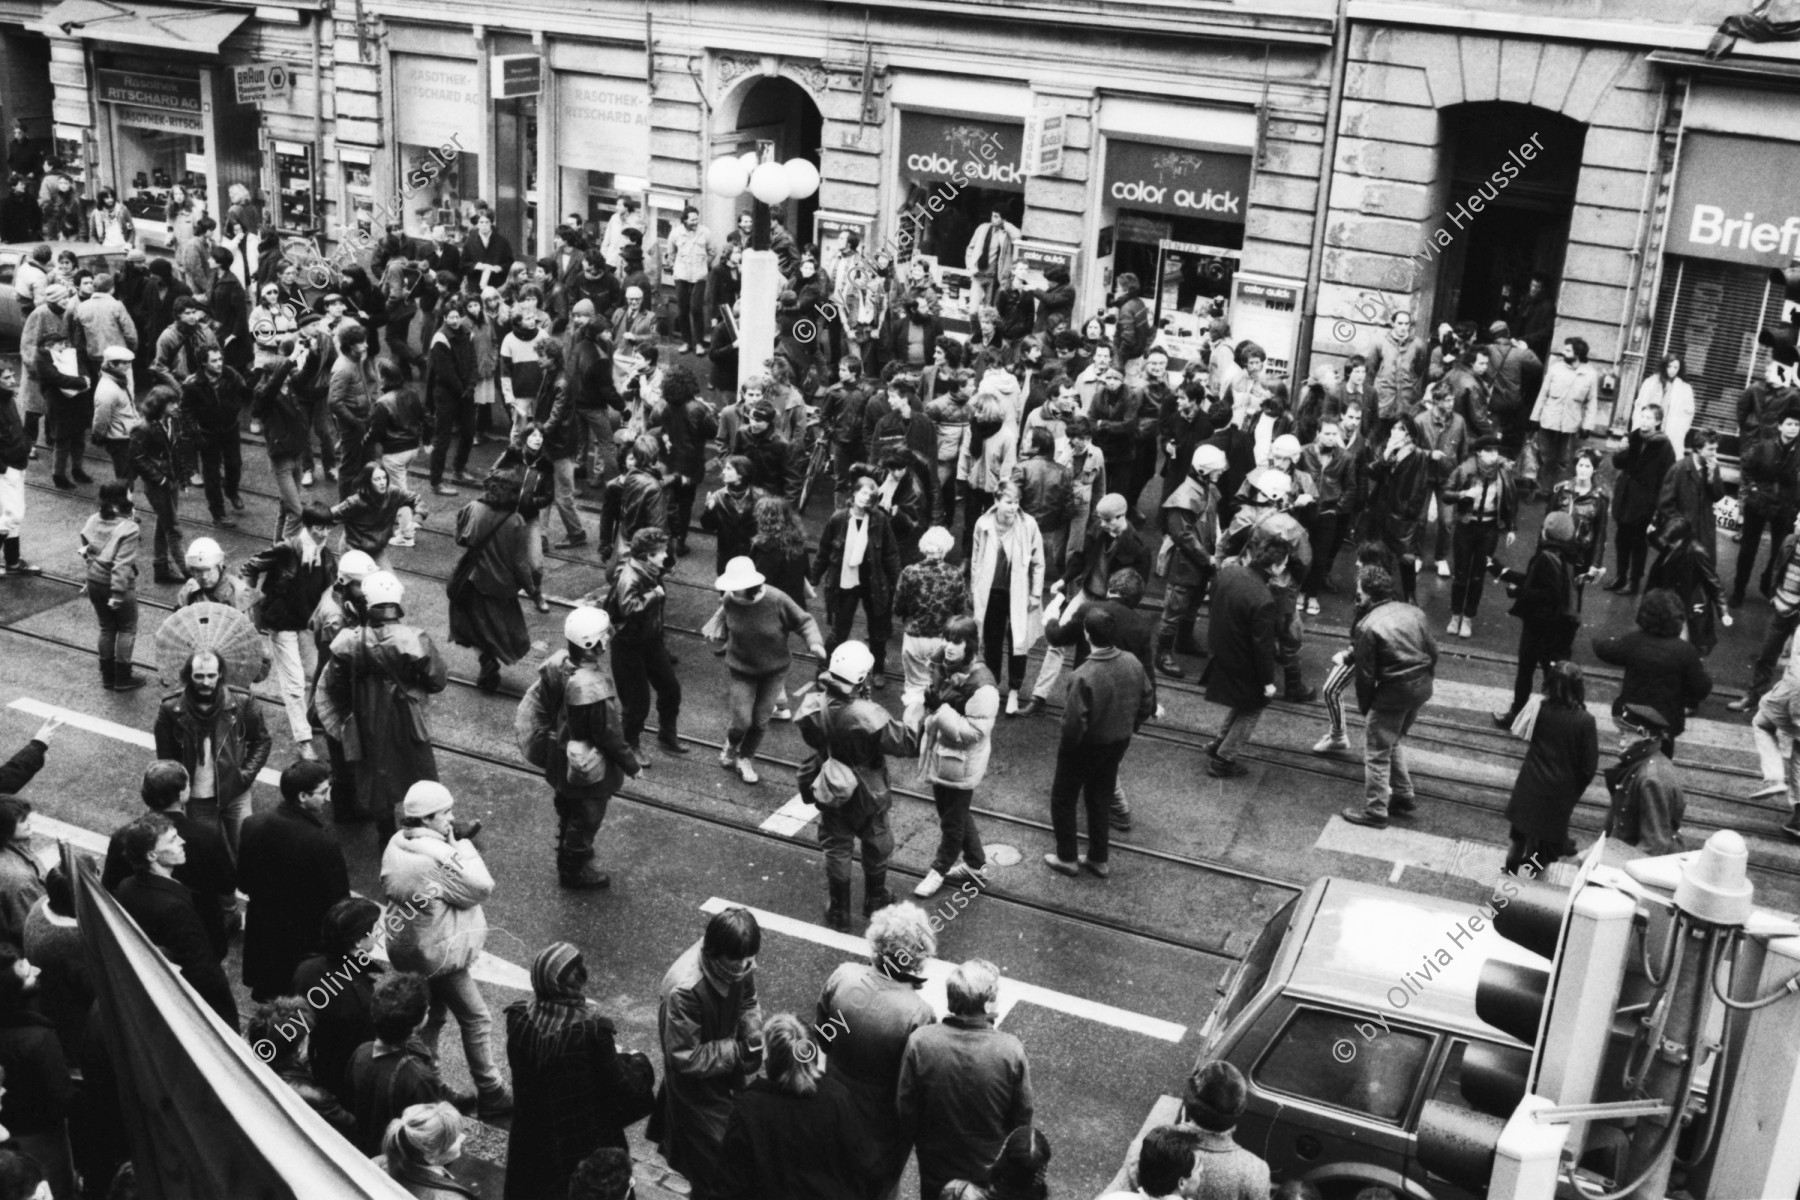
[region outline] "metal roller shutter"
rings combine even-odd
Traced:
[[[1766,369],[1769,352],[1755,341],[1760,327],[1780,321],[1784,302],[1779,291],[1770,283],[1766,268],[1674,255],[1666,257],[1645,372],[1647,376],[1665,353],[1679,354],[1696,397],[1696,425],[1706,425],[1725,435],[1722,449],[1735,454],[1737,424],[1736,405],[1742,390]]]

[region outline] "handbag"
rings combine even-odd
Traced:
[[[1510,727],[1511,734],[1529,743],[1534,735],[1535,726],[1543,701],[1542,694],[1533,694],[1515,717]]]
[[[725,641],[727,637],[727,630],[724,606],[721,604],[702,626],[700,632],[702,637],[708,641],[719,642]]]
[[[842,808],[854,798],[862,784],[854,768],[831,756],[828,748],[831,729],[829,709],[822,691],[815,691],[807,697],[796,719],[801,719],[813,712],[818,712],[826,739],[827,748],[815,774],[808,780],[803,772],[799,781],[803,796],[821,810],[834,810]]]

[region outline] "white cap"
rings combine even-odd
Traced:
[[[828,667],[829,673],[843,682],[852,685],[859,685],[866,679],[874,665],[874,658],[868,647],[862,642],[853,640],[842,643],[831,654]]]
[[[339,560],[337,576],[339,582],[361,582],[378,570],[377,565],[371,556],[362,550],[352,549],[345,552]]]
[[[1294,460],[1298,458],[1302,448],[1299,439],[1291,434],[1283,434],[1273,440],[1270,451],[1272,457]]]
[[[186,565],[191,569],[202,570],[220,567],[224,561],[224,552],[217,542],[212,539],[201,537],[190,543],[185,556]]]
[[[1202,444],[1195,449],[1191,462],[1192,468],[1196,473],[1224,472],[1228,467],[1228,460],[1226,454],[1220,447],[1210,444]]]
[[[585,650],[592,649],[611,628],[611,622],[604,610],[595,607],[584,606],[573,609],[565,620],[564,633],[567,641]]]
[[[447,788],[439,782],[432,780],[420,780],[410,786],[404,797],[402,808],[404,818],[413,819],[425,818],[453,807],[454,800]]]
[[[404,587],[391,571],[379,570],[366,577],[363,581],[363,595],[365,603],[371,607],[387,604],[398,605],[402,603],[404,595]]]

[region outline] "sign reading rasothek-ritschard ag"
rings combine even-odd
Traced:
[[[1665,245],[1669,253],[1771,267],[1783,266],[1800,253],[1800,192],[1793,181],[1800,178],[1800,143],[1753,139],[1692,130],[1684,133]]]

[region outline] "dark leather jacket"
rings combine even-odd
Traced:
[[[222,802],[234,799],[248,790],[267,761],[272,743],[258,706],[230,687],[222,687],[209,721],[195,713],[186,688],[164,697],[154,728],[157,758],[180,760],[192,775],[201,758],[203,741],[210,735],[218,796]]]
[[[1773,517],[1793,512],[1800,503],[1800,438],[1784,444],[1777,435],[1755,439],[1740,460],[1740,492],[1745,511]]]
[[[1032,456],[1021,461],[1014,469],[1013,477],[1021,489],[1021,509],[1035,519],[1042,533],[1050,533],[1068,528],[1075,511],[1071,471],[1048,457]]]
[[[1356,626],[1353,636],[1353,655],[1356,672],[1355,686],[1359,710],[1366,713],[1372,709],[1402,710],[1426,703],[1431,698],[1438,653],[1426,616],[1418,607],[1393,598],[1374,605]]]
[[[614,545],[615,538],[627,545],[635,533],[644,528],[665,526],[666,506],[662,482],[657,476],[643,469],[635,469],[606,483],[600,529],[600,541],[603,554]]]
[[[1167,568],[1168,586],[1199,587],[1213,568],[1218,536],[1217,508],[1219,496],[1212,485],[1190,476],[1165,501],[1161,509],[1165,534],[1173,546]]]
[[[920,736],[879,704],[856,695],[855,691],[828,675],[821,678],[820,687],[825,702],[805,706],[795,721],[811,752],[797,774],[802,794],[810,797],[813,783],[828,756],[854,769],[861,785],[854,797],[835,814],[853,828],[861,826],[867,819],[887,812],[891,805],[887,756],[917,757]]]

